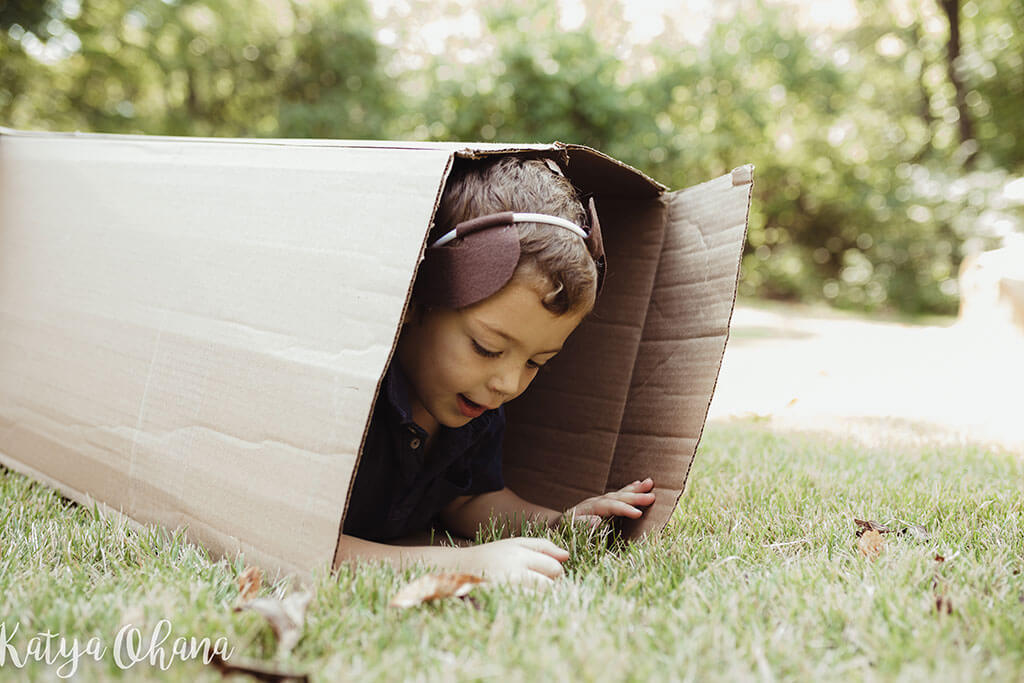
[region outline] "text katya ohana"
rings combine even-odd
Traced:
[[[111,650],[113,660],[119,668],[126,669],[143,662],[167,671],[176,661],[186,661],[201,658],[207,665],[216,655],[226,660],[234,653],[224,636],[216,638],[171,637],[172,625],[168,619],[161,619],[146,636],[137,626],[127,624],[120,628],[114,637]],[[107,655],[108,648],[99,637],[90,638],[83,643],[76,638],[67,639],[61,634],[48,631],[37,632],[19,647],[13,642],[20,628],[20,622],[9,628],[7,622],[0,622],[0,667],[11,666],[21,669],[31,660],[57,666],[56,675],[62,679],[75,675],[82,657],[100,661]]]

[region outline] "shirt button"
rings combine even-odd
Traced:
[[[421,440],[419,438],[415,438],[410,441],[410,446],[413,450],[418,449],[421,444]]]

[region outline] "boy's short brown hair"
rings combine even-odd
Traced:
[[[452,170],[435,219],[441,235],[460,222],[485,215],[509,211],[539,213],[560,217],[581,225],[586,218],[577,193],[567,178],[556,172],[543,160],[506,155],[497,160],[463,160]],[[545,224],[517,223],[520,246],[520,258],[513,277],[541,277],[550,289],[541,299],[545,308],[558,315],[573,311],[589,311],[594,305],[597,287],[597,268],[582,239],[571,231]]]

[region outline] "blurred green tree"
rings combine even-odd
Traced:
[[[285,137],[346,138],[387,138],[396,134],[393,122],[401,105],[397,80],[385,72],[385,66],[390,56],[374,37],[374,23],[364,0],[336,0],[329,2],[292,5],[296,29],[291,38],[289,62],[280,84],[276,134]]]
[[[365,0],[256,3],[246,0],[86,0],[47,24],[49,34],[27,40],[23,29],[5,36],[2,55],[16,61],[0,73],[0,115],[12,126],[198,136],[375,136],[393,108],[394,84],[383,74]],[[36,46],[35,55],[26,55],[25,45]]]
[[[684,187],[752,161],[758,168],[741,291],[768,297],[814,300],[868,310],[888,308],[909,312],[954,312],[957,302],[956,271],[965,252],[993,245],[1022,224],[1021,208],[1002,188],[1024,169],[1024,5],[1017,0],[948,0],[926,2],[859,0],[856,24],[844,30],[801,29],[792,5],[766,0],[737,0],[719,5],[704,40],[688,41],[674,21],[691,21],[681,10],[667,17],[664,31],[647,46],[634,43],[620,2],[581,0],[586,16],[567,30],[559,3],[480,0],[470,9],[456,0],[408,0],[392,5],[385,20],[374,19],[366,0],[0,0],[0,123],[16,127],[182,135],[536,141],[560,140],[592,145],[675,187]],[[437,25],[452,27],[440,42],[430,36]]]
[[[419,90],[426,94],[416,108],[421,132],[434,139],[451,140],[475,139],[526,142],[561,140],[585,144],[610,152],[616,141],[629,138],[637,111],[624,102],[623,79],[625,72],[622,62],[588,30],[562,31],[558,25],[558,6],[550,2],[532,1],[514,4],[491,2],[484,7],[483,39],[460,45],[431,60],[424,71],[427,83]],[[477,60],[462,61],[450,58],[461,49],[484,51]]]
[[[39,32],[45,31],[45,24],[55,9],[54,3],[37,0],[0,0],[0,29],[5,31],[16,25],[28,30]]]

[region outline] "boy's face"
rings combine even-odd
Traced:
[[[410,397],[414,421],[432,434],[439,424],[454,428],[462,426],[488,409],[493,409],[521,394],[537,374],[539,368],[556,354],[585,315],[583,311],[557,315],[544,308],[537,287],[517,276],[499,292],[476,304],[462,309],[432,309],[412,318],[402,329],[396,355],[410,382],[413,393]]]

